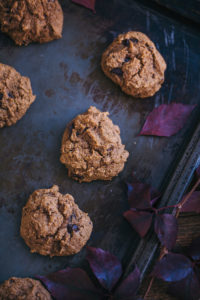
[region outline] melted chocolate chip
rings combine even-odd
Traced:
[[[138,43],[138,39],[136,38],[132,38],[130,39],[133,43],[137,44]]]
[[[83,179],[84,177],[80,175],[76,174],[72,174],[73,179],[74,178]]]
[[[122,42],[123,45],[128,47],[130,44],[130,43],[129,39],[124,39]]]
[[[131,58],[128,56],[126,56],[124,60],[124,62],[126,62],[130,61]]]
[[[3,98],[3,94],[1,92],[0,94],[0,100],[4,99]]]
[[[67,229],[70,234],[74,231],[76,232],[79,231],[79,227],[75,224],[68,224],[67,227]]]
[[[114,68],[110,71],[113,73],[119,76],[122,76],[123,74],[123,70],[122,72],[121,68]]]

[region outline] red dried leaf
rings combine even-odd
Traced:
[[[187,251],[187,252],[192,259],[195,260],[200,260],[200,237],[199,237],[195,239],[194,239],[190,245]]]
[[[152,213],[148,212],[129,210],[130,211],[126,211],[123,215],[127,220],[136,232],[143,238],[147,233],[151,225],[152,221]]]
[[[200,283],[195,271],[192,271],[187,277],[182,280],[172,284],[170,284],[170,286],[168,290],[169,293],[179,299],[184,300],[199,300],[200,298]]]
[[[97,289],[95,287],[87,275],[82,269],[77,268],[71,269],[72,268],[67,268],[56,272],[52,273],[45,276],[36,276],[36,278],[40,279],[44,284],[47,288],[53,297],[57,300],[64,300],[68,299],[73,300],[95,300],[93,299],[101,300],[105,299],[103,294]]]
[[[114,294],[114,299],[119,300],[133,300],[138,290],[140,283],[140,272],[138,268],[136,266],[134,270],[134,271],[129,274],[128,276],[120,285],[116,290]]]
[[[87,247],[87,255],[86,259],[87,259],[94,274],[102,286],[106,289],[110,291],[115,285],[118,281],[122,274],[122,267],[120,262],[117,257],[111,254],[110,253],[99,248]]]
[[[154,226],[154,229],[162,245],[166,246],[168,250],[171,250],[174,246],[176,242],[177,235],[178,229],[178,225],[177,220],[174,215],[168,214],[164,214],[160,215],[156,215]]]
[[[138,209],[147,209],[152,208],[151,201],[151,189],[149,185],[138,182],[133,182],[135,183],[127,183],[128,191],[128,201],[131,208]]]
[[[190,114],[195,107],[197,105],[186,105],[179,103],[173,103],[169,104],[163,104],[153,110],[148,116],[142,129],[140,133],[140,135],[145,135],[162,136],[169,137],[177,133],[183,127],[187,120]]]
[[[79,4],[87,8],[93,10],[91,11],[95,12],[95,4],[96,0],[73,0],[71,1],[77,4]]]
[[[186,202],[183,206],[180,211],[183,212],[193,212],[200,213],[200,191],[194,191],[191,196]]]
[[[173,282],[181,280],[187,277],[192,271],[193,266],[192,265],[191,261],[185,256],[181,254],[170,253],[165,256],[159,261],[156,264],[152,273],[156,277],[162,279],[167,282]]]

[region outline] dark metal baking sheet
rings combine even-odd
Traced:
[[[199,104],[200,84],[200,38],[198,32],[133,1],[118,0],[112,1],[102,0],[97,3],[97,14],[93,13],[68,1],[63,1],[63,8],[65,16],[63,38],[48,44],[40,45],[36,44],[25,47],[17,47],[6,35],[0,34],[0,61],[14,67],[22,74],[30,77],[34,92],[37,96],[36,100],[22,120],[13,127],[0,129],[0,282],[11,276],[30,276],[47,273],[67,266],[84,266],[85,249],[75,256],[50,258],[31,253],[19,235],[21,211],[29,196],[35,189],[49,187],[57,183],[63,193],[71,193],[80,207],[88,212],[94,223],[94,229],[89,245],[103,248],[112,252],[122,260],[124,267],[128,266],[135,251],[140,243],[140,239],[123,218],[122,214],[128,207],[124,182],[133,170],[139,179],[149,183],[155,188],[165,191],[196,129],[199,121],[199,105],[193,112],[185,127],[176,135],[170,138],[136,137],[147,115],[155,106],[173,101],[194,104]],[[91,104],[104,111],[109,110],[111,119],[120,127],[122,140],[130,154],[129,158],[124,170],[120,175],[109,182],[78,183],[68,178],[66,169],[59,161],[61,138],[66,125],[72,118],[88,109]],[[128,97],[104,75],[100,67],[101,53],[117,34],[129,30],[137,30],[146,33],[154,42],[166,60],[168,65],[164,85],[154,97],[144,100]]]

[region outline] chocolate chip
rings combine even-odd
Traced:
[[[152,74],[152,78],[155,78],[155,74]]]
[[[8,97],[10,98],[14,98],[13,94],[10,92],[8,92]]]
[[[67,227],[67,229],[70,234],[74,231],[76,232],[79,231],[79,227],[75,224],[68,224]]]
[[[126,56],[124,62],[126,62],[130,61],[131,58],[128,56]]]
[[[74,178],[83,179],[84,177],[80,175],[76,174],[72,174],[73,179]]]
[[[69,220],[68,218],[69,222],[72,222],[73,218],[76,219],[76,214],[75,216],[74,211],[69,218]]]
[[[113,146],[112,146],[106,150],[109,152],[113,150]]]
[[[0,100],[4,99],[3,98],[3,94],[1,92],[0,94]]]
[[[136,38],[131,38],[131,41],[136,44],[138,43],[138,39]]]
[[[122,42],[123,45],[128,47],[130,44],[130,43],[129,39],[124,39]]]
[[[122,76],[123,74],[123,70],[122,72],[121,68],[114,68],[110,71],[113,73],[119,76]]]

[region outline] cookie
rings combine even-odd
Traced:
[[[119,35],[105,51],[102,56],[101,65],[104,72],[111,80],[120,86],[125,93],[134,97],[144,98],[152,96],[160,89],[162,84],[164,81],[164,74],[166,67],[165,61],[152,42],[144,33],[132,31],[127,33]]]
[[[2,284],[0,286],[0,300],[23,300],[21,299],[28,300],[52,300],[52,298],[48,291],[45,288],[38,280],[36,280],[29,278],[21,278],[11,277],[11,278],[7,280]]]
[[[63,19],[63,12],[58,0],[5,0],[0,2],[0,17],[1,31],[9,35],[15,42],[18,46],[27,45],[33,42],[43,43],[58,39],[62,37]]]
[[[68,168],[68,176],[80,182],[90,182],[94,180],[110,180],[120,172],[123,170],[126,161],[129,155],[121,141],[120,134],[120,130],[118,126],[114,125],[110,118],[108,117],[109,113],[107,112],[102,112],[95,107],[91,106],[86,113],[78,115],[67,127],[63,135],[60,161]]]
[[[31,252],[36,252],[42,255],[59,256],[65,256],[75,254],[81,250],[88,240],[91,234],[93,226],[91,221],[88,215],[79,209],[79,207],[75,204],[74,199],[69,193],[64,195],[59,192],[58,186],[54,185],[53,188],[36,190],[29,198],[27,203],[23,209],[20,232],[22,237],[31,250]]]
[[[30,106],[35,100],[35,96],[33,95],[30,80],[29,78],[21,76],[15,69],[9,66],[0,63],[0,128],[6,126],[10,126],[14,124],[23,117]]]

